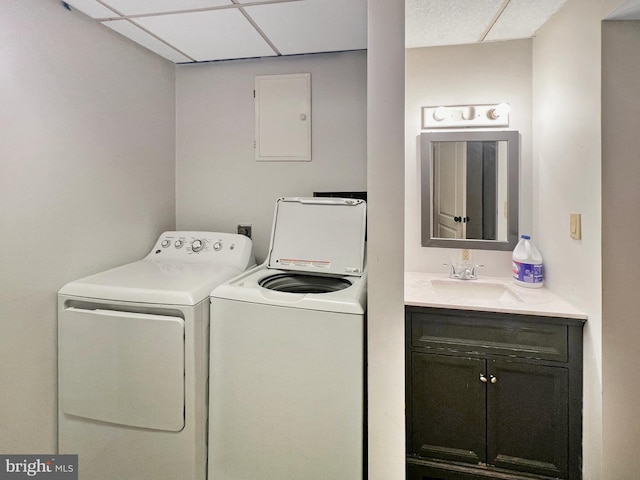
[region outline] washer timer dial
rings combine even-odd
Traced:
[[[204,242],[202,240],[198,239],[197,239],[192,242],[192,248],[193,252],[198,252],[202,250],[204,246]]]

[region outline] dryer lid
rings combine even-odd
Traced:
[[[363,274],[364,264],[366,215],[366,202],[358,199],[290,197],[277,199],[275,211],[268,260],[268,268],[285,270],[359,276]]]

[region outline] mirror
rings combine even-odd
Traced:
[[[422,246],[498,250],[513,250],[518,240],[519,135],[517,131],[474,131],[470,132],[428,132],[420,134],[421,170],[421,204]]]

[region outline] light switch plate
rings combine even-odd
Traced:
[[[570,237],[577,240],[581,240],[581,214],[577,213],[570,213]]]

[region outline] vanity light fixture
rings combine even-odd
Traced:
[[[509,127],[509,119],[510,105],[506,103],[482,105],[429,106],[422,107],[422,129],[441,128],[482,127]]]

